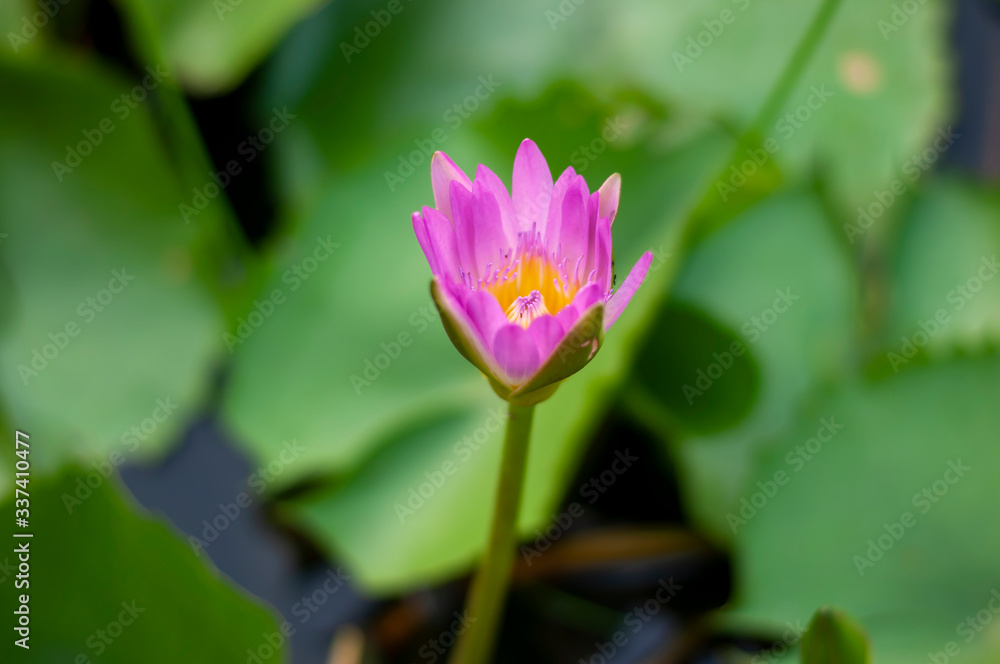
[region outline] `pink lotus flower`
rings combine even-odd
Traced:
[[[645,277],[653,256],[649,251],[642,256],[619,289],[614,290],[614,264],[611,229],[618,208],[621,180],[615,173],[593,194],[582,177],[570,166],[553,185],[550,169],[535,142],[524,140],[514,161],[512,194],[491,170],[480,164],[474,182],[442,152],[436,152],[431,161],[431,178],[436,209],[427,206],[412,215],[414,230],[432,271],[432,294],[449,337],[463,355],[486,375],[497,394],[515,404],[528,405],[547,399],[564,379],[583,368],[593,357],[603,342],[604,332],[614,324]]]

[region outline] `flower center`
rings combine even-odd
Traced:
[[[517,297],[506,310],[507,317],[512,323],[516,323],[525,328],[529,326],[531,322],[540,316],[550,313],[546,307],[543,295],[537,290],[532,290],[529,295]]]
[[[486,290],[494,296],[511,321],[526,327],[537,317],[547,314],[556,314],[572,301],[580,287],[585,284],[581,260],[570,266],[567,259],[560,259],[558,252],[546,249],[538,232],[519,232],[517,246],[505,252],[503,264],[495,269],[492,263],[486,266],[481,278],[475,279],[468,273],[462,274],[468,286],[476,290]]]

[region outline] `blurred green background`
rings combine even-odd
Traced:
[[[863,627],[879,664],[1000,662],[1000,527],[996,486],[1000,460],[1000,265],[1000,7],[995,1],[567,0],[472,3],[453,0],[1,0],[0,19],[0,415],[10,447],[0,456],[0,485],[14,532],[14,430],[31,436],[31,651],[15,648],[6,624],[3,662],[434,662],[453,639],[467,579],[486,538],[504,405],[450,344],[430,303],[428,270],[410,227],[409,213],[431,202],[429,155],[443,149],[468,173],[486,163],[508,183],[517,145],[533,137],[556,174],[572,164],[594,190],[615,171],[625,184],[614,236],[619,275],[647,249],[656,255],[649,277],[595,360],[537,411],[520,523],[524,541],[496,662],[776,662],[795,658],[802,626],[824,604],[843,608]],[[14,543],[0,553],[0,585],[10,607],[18,594]],[[667,580],[681,587],[648,621],[634,616]],[[619,453],[640,459],[621,473],[609,470]]]

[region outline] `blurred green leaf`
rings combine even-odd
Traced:
[[[633,379],[655,397],[656,407],[666,409],[671,417],[687,429],[701,434],[734,426],[752,409],[760,387],[759,369],[742,338],[692,307],[672,303],[658,312],[649,338],[640,353],[641,359],[637,362]]]
[[[155,35],[135,34],[136,39],[157,39],[168,59],[167,66],[187,89],[200,94],[217,94],[237,86],[270,52],[295,23],[323,4],[326,0],[287,0],[279,3],[261,0],[119,0],[125,10],[131,12],[155,31]]]
[[[499,84],[504,95],[532,98],[553,81],[576,80],[600,99],[610,99],[623,90],[637,90],[656,105],[669,105],[683,118],[718,118],[732,126],[746,125],[757,112],[816,12],[821,0],[713,0],[709,2],[630,0],[609,4],[537,3],[524,0],[482,6],[449,0],[404,5],[405,10],[356,54],[345,55],[342,46],[331,54],[303,108],[316,120],[343,111],[354,135],[353,149],[364,149],[358,142],[414,121],[434,121],[475,92],[481,75]],[[767,171],[775,160],[788,174],[808,174],[815,169],[828,178],[845,211],[866,203],[905,168],[926,163],[919,157],[929,139],[947,122],[947,63],[944,56],[948,22],[942,4],[926,3],[898,29],[885,32],[881,23],[892,23],[896,0],[845,0],[798,84],[762,139],[773,138],[778,149],[764,158]],[[357,29],[370,20],[364,4],[343,9],[337,43],[352,45]],[[321,130],[322,120],[314,131],[322,153],[333,156],[344,137]],[[364,90],[363,99],[349,90]]]
[[[1000,342],[1000,279],[995,278],[1000,268],[1000,200],[997,193],[957,179],[947,179],[931,184],[912,204],[904,216],[902,229],[894,248],[885,318],[882,355],[879,360],[895,371],[907,366],[918,351],[934,359],[946,357],[957,349],[973,352],[988,350]]]
[[[15,539],[13,547],[28,545],[31,583],[14,589],[14,572],[5,573],[3,582],[12,591],[5,594],[5,615],[12,616],[21,592],[29,595],[30,644],[31,661],[46,662],[113,663],[244,662],[248,648],[269,647],[264,635],[281,635],[272,615],[204,566],[191,549],[161,523],[137,515],[108,480],[75,466],[59,477],[30,482],[31,514],[29,531],[34,537]],[[19,661],[25,655],[8,633],[2,647],[4,661]],[[5,568],[17,567],[19,554],[7,550],[2,556]],[[32,435],[30,441],[32,456],[48,443],[44,438]],[[2,512],[13,515],[13,500],[6,500]],[[273,662],[283,662],[280,643]]]
[[[11,275],[11,321],[0,341],[3,398],[12,424],[46,442],[35,450],[35,470],[48,473],[69,459],[106,459],[112,450],[143,456],[160,450],[201,406],[222,341],[222,318],[208,288],[195,273],[200,229],[185,224],[177,208],[185,199],[159,143],[146,105],[127,106],[120,97],[130,88],[119,79],[90,68],[54,61],[0,64],[0,87],[19,101],[0,108],[0,228],[7,236],[0,241],[0,259]]]
[[[760,394],[749,416],[736,427],[710,435],[697,435],[681,441],[676,449],[683,469],[686,501],[702,524],[723,537],[731,531],[722,518],[744,484],[755,449],[789,423],[797,406],[817,385],[841,376],[851,357],[852,340],[857,323],[855,281],[847,256],[837,241],[827,215],[813,194],[792,190],[772,197],[746,211],[696,247],[679,275],[673,294],[677,302],[697,307],[738,335],[760,367]],[[684,385],[692,386],[705,394],[694,394],[688,412],[713,398],[735,378],[727,371],[703,391],[697,384],[699,368],[707,373],[714,360],[707,356],[699,365],[663,378],[657,392],[683,396]],[[705,343],[693,334],[677,342],[684,348]],[[710,352],[725,353],[732,342],[720,339]]]
[[[916,368],[877,382],[852,380],[833,389],[797,415],[795,426],[771,444],[742,490],[742,501],[725,516],[738,530],[737,545],[740,615],[777,624],[807,617],[816,605],[828,603],[842,607],[867,625],[877,662],[897,664],[926,660],[928,653],[944,653],[936,661],[970,662],[986,653],[999,654],[995,640],[981,634],[983,610],[991,621],[996,614],[987,609],[998,591],[995,560],[1000,556],[1000,530],[987,526],[994,518],[995,479],[992,472],[1000,463],[1000,448],[995,444],[1000,412],[992,406],[1000,383],[1000,360],[960,360]]]
[[[868,664],[869,660],[867,639],[861,627],[845,613],[825,606],[815,613],[802,639],[800,647],[800,656],[802,664]]]

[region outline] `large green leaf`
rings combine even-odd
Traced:
[[[236,86],[268,55],[276,44],[298,21],[323,4],[325,0],[287,0],[279,3],[266,0],[119,0],[124,9],[134,14],[133,21],[144,22],[156,35],[137,33],[136,39],[157,39],[168,60],[165,64],[185,87],[202,94],[218,93]]]
[[[166,525],[137,515],[117,491],[115,478],[105,479],[95,471],[75,466],[59,477],[30,483],[30,527],[17,532],[33,534],[33,538],[16,538],[3,555],[4,612],[10,625],[21,594],[29,595],[30,652],[16,647],[9,625],[2,644],[3,661],[151,664],[182,662],[205,664],[246,661],[248,648],[262,655],[271,650],[274,662],[283,662],[280,631],[272,615],[211,571]],[[43,437],[32,435],[29,441],[32,456],[48,443]],[[20,560],[26,560],[31,569],[21,580],[15,577]],[[3,503],[2,513],[13,518],[14,504],[10,498]],[[16,553],[18,546],[28,546],[28,554]]]
[[[961,655],[947,661],[970,662],[987,652],[1000,653],[995,640],[980,631],[996,618],[996,561],[1000,553],[1000,532],[995,527],[995,470],[1000,462],[1000,448],[995,444],[1000,417],[994,398],[1000,386],[1000,359],[975,361],[967,359],[914,368],[879,382],[847,381],[799,413],[794,427],[775,441],[753,472],[754,485],[743,490],[746,501],[733,509],[733,517],[743,519],[737,539],[740,612],[745,617],[777,623],[807,618],[815,606],[828,603],[845,608],[865,626],[871,636],[875,661],[891,664],[927,660],[928,654],[957,648]],[[971,617],[975,623],[961,627]]]
[[[996,193],[968,183],[950,179],[935,183],[917,198],[903,219],[901,234],[896,244],[885,316],[882,363],[897,371],[908,365],[918,352],[937,358],[945,357],[957,349],[974,352],[995,346],[1000,340],[1000,277],[1000,200]]]
[[[0,243],[0,259],[11,282],[0,355],[2,397],[12,425],[23,427],[45,443],[35,449],[35,470],[49,472],[68,458],[105,459],[113,449],[140,456],[157,451],[182,428],[187,418],[199,409],[210,378],[211,362],[222,348],[222,322],[217,306],[195,271],[198,229],[184,224],[177,207],[186,200],[159,143],[146,105],[130,109],[119,98],[131,87],[121,80],[90,68],[59,61],[0,64],[0,86],[19,103],[0,106],[0,225],[6,236]],[[53,165],[67,161],[67,151],[91,152],[67,172]]]
[[[678,278],[673,295],[679,302],[695,305],[735,332],[760,367],[760,394],[754,407],[741,425],[710,435],[686,435],[677,449],[684,470],[682,477],[688,505],[705,526],[720,534],[732,533],[721,518],[745,483],[755,447],[790,423],[796,407],[816,385],[841,375],[850,358],[851,341],[856,325],[855,285],[849,263],[819,202],[811,193],[793,191],[775,196],[744,212],[694,250]],[[689,393],[691,414],[739,378],[740,364],[734,360],[732,368],[718,372],[717,361],[707,354],[701,365],[661,380],[656,389],[681,407],[687,404],[685,385],[703,394]],[[732,342],[723,339],[713,352],[727,353]],[[714,371],[706,382],[697,371]]]
[[[715,0],[693,3],[677,0],[627,0],[610,4],[553,3],[546,8],[528,0],[481,5],[449,0],[414,4],[348,62],[341,46],[332,54],[303,106],[323,153],[333,156],[344,145],[340,132],[325,131],[327,117],[345,112],[356,137],[352,149],[363,150],[364,137],[393,131],[418,119],[447,127],[468,117],[459,107],[475,94],[492,95],[481,80],[493,81],[504,94],[532,98],[554,80],[578,80],[603,99],[623,90],[637,90],[660,103],[673,105],[694,123],[715,116],[731,124],[746,125],[759,110],[820,6],[820,0]],[[765,132],[778,146],[773,158],[791,174],[804,174],[821,167],[846,210],[871,202],[873,195],[914,165],[923,174],[925,143],[946,123],[946,18],[939,3],[926,3],[898,29],[885,34],[879,21],[892,23],[896,0],[843,0],[816,53],[775,118],[767,118]],[[369,17],[361,6],[343,10],[335,43],[350,45]]]

